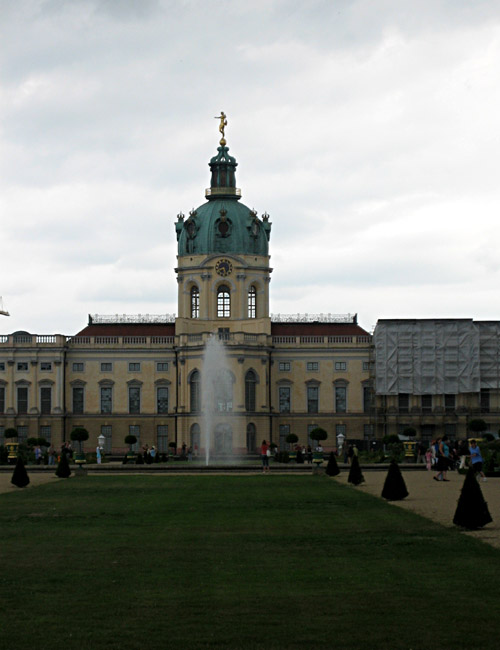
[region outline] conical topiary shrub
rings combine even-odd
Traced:
[[[365,481],[360,467],[359,462],[357,455],[354,455],[352,458],[349,475],[348,476],[348,483],[352,483],[354,485],[358,485]]]
[[[393,501],[401,500],[407,497],[409,494],[404,480],[398,465],[393,459],[390,464],[389,468],[382,491],[382,497],[388,500]]]
[[[16,486],[21,488],[26,486],[31,482],[25,468],[24,462],[20,456],[18,456],[15,468],[11,479],[11,483]]]
[[[473,467],[470,467],[466,475],[458,502],[456,511],[454,516],[453,523],[471,531],[482,527],[488,523],[493,522],[482,493],[480,486],[477,481]]]
[[[69,465],[68,456],[66,453],[62,453],[55,474],[60,478],[68,478],[71,474],[71,470]]]
[[[335,456],[334,452],[331,452],[330,454],[328,463],[326,469],[326,474],[330,476],[335,476],[339,474],[340,472]]]

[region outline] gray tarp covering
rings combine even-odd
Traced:
[[[475,324],[479,327],[480,345],[480,384],[482,389],[491,389],[499,387],[500,369],[500,322],[494,321],[480,321]]]
[[[373,337],[375,359],[376,393],[390,395],[405,393],[418,395],[427,394],[453,394],[479,392],[480,388],[498,386],[499,366],[498,346],[500,322],[475,322],[471,319],[428,319],[422,320],[378,320]],[[482,383],[484,370],[486,383]]]

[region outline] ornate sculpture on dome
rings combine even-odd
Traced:
[[[227,126],[227,118],[226,114],[222,111],[220,116],[217,116],[213,119],[219,119],[220,121],[219,128],[219,132],[220,132],[222,136],[220,142],[220,146],[225,146],[226,142],[225,137],[225,126]]]

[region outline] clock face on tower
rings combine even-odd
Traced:
[[[231,274],[232,270],[232,265],[230,261],[226,259],[221,259],[216,263],[215,268],[216,273],[223,277],[225,277]]]

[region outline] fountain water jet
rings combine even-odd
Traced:
[[[203,431],[205,443],[205,464],[209,464],[211,448],[215,441],[214,436],[214,427],[217,414],[232,410],[232,382],[228,367],[224,345],[215,335],[211,335],[207,341],[201,374],[201,398]]]

